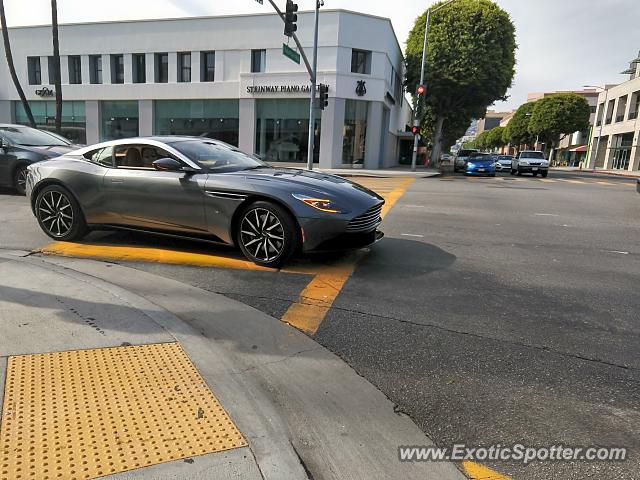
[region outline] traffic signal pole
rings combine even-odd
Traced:
[[[419,85],[424,85],[426,59],[426,55],[428,43],[428,32],[430,21],[431,9],[428,9],[427,12],[422,59],[420,81]],[[411,170],[416,172],[417,157],[419,142],[419,135],[414,135],[414,144],[412,156]],[[422,99],[422,95],[417,95],[416,110],[414,114],[414,124],[419,126],[418,119],[419,109]]]
[[[312,69],[311,80],[310,106],[309,121],[308,154],[307,167],[309,171],[313,170],[315,139],[315,120],[316,98],[317,72],[318,42],[319,14],[320,0],[316,0],[315,10],[314,27],[313,65]]]
[[[305,64],[305,66],[312,80],[315,80],[315,75],[310,63],[302,46],[296,34],[293,32],[292,37],[298,49]],[[279,8],[275,3],[274,0],[268,0],[276,12],[285,23],[285,16]]]

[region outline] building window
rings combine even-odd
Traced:
[[[48,68],[49,85],[54,85],[55,83],[55,71],[56,67],[59,67],[59,63],[57,66],[53,56],[50,56],[47,58]]]
[[[76,144],[86,144],[86,126],[85,101],[63,101],[62,106],[62,135]],[[55,120],[56,108],[55,101],[31,101],[29,103],[38,129],[50,131],[55,131]],[[14,105],[14,110],[16,123],[24,125],[29,125],[29,121],[22,103],[18,101]]]
[[[155,53],[155,83],[168,83],[168,53]]]
[[[266,50],[262,49],[263,50],[251,50],[251,73],[264,73],[266,70]]]
[[[308,147],[309,100],[303,99],[290,99],[285,102],[275,99],[258,99],[256,103],[256,154],[261,158],[268,161],[307,162]],[[320,133],[321,122],[317,118],[315,126],[315,137],[314,162],[318,161],[319,157]]]
[[[346,100],[345,117],[343,139],[343,147],[342,164],[364,164],[366,135],[367,131],[368,102],[353,100]]]
[[[215,52],[211,51],[209,52],[201,52],[201,82],[213,82],[215,78]]]
[[[69,76],[69,84],[82,84],[81,65],[81,57],[76,55],[68,56]]]
[[[178,54],[178,82],[191,82],[191,52],[182,52]]]
[[[367,74],[371,74],[371,51],[352,49],[351,73]]]
[[[89,58],[90,80],[90,84],[103,84],[102,67],[102,55],[90,55]]]
[[[158,100],[154,102],[154,135],[182,135],[213,138],[237,146],[239,137],[239,103],[237,99],[232,100],[223,99],[219,100]]]
[[[101,105],[102,117],[102,123],[101,136],[103,141],[132,137],[137,137],[139,134],[139,113],[137,101],[103,101]]]
[[[41,85],[41,68],[40,57],[27,57],[28,69],[28,79],[30,85]]]
[[[145,54],[132,54],[133,79],[133,83],[146,83],[146,59]]]
[[[113,54],[110,56],[111,60],[111,84],[124,84],[124,56],[121,54]]]

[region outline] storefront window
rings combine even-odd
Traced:
[[[155,102],[155,119],[154,134],[159,135],[181,135],[206,137],[220,140],[238,147],[239,125],[239,100],[160,100]]]
[[[300,162],[307,162],[309,117],[309,100],[301,99],[289,99],[285,101],[274,99],[257,100],[256,155],[267,161]],[[320,120],[316,118],[315,131],[314,163],[319,161],[320,130],[321,124]]]
[[[63,101],[62,106],[62,129],[61,134],[76,144],[86,144],[86,126],[85,105],[84,101]],[[55,123],[56,107],[54,101],[33,101],[29,103],[38,128],[44,130],[55,131]],[[29,125],[28,118],[21,102],[15,102],[14,107],[16,123],[25,125]]]
[[[367,131],[368,102],[364,101],[351,100],[347,100],[346,103],[344,128],[343,137],[343,153],[342,160],[343,164],[364,164],[366,135]]]
[[[101,135],[103,141],[132,137],[139,136],[139,114],[137,101],[103,101],[101,105],[102,115],[102,128]]]

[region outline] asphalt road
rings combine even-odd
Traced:
[[[597,446],[625,446],[631,449],[630,461],[603,463],[548,462],[525,465],[486,461],[482,463],[517,479],[634,479],[640,470],[640,293],[640,199],[629,179],[553,172],[547,182],[532,177],[472,179],[463,177],[423,179],[412,184],[382,224],[387,237],[362,259],[314,336],[380,389],[441,446],[465,442],[468,446],[498,444]],[[311,278],[305,275],[140,263],[133,266],[233,297],[280,318]],[[49,243],[28,213],[24,198],[0,194],[0,248],[33,249]],[[132,243],[147,241],[128,234],[109,234],[108,241]],[[317,257],[311,262],[331,262],[332,258]],[[188,244],[170,243],[174,247],[195,248]]]

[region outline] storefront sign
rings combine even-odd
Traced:
[[[310,85],[263,85],[259,86],[247,86],[247,94],[273,93],[310,93],[311,89]]]
[[[358,96],[362,96],[366,95],[367,91],[366,86],[366,81],[362,80],[358,81],[357,80],[356,93]]]
[[[43,89],[39,89],[35,91],[35,94],[41,97],[51,97],[55,96],[55,91],[52,90],[46,87],[41,88]]]

